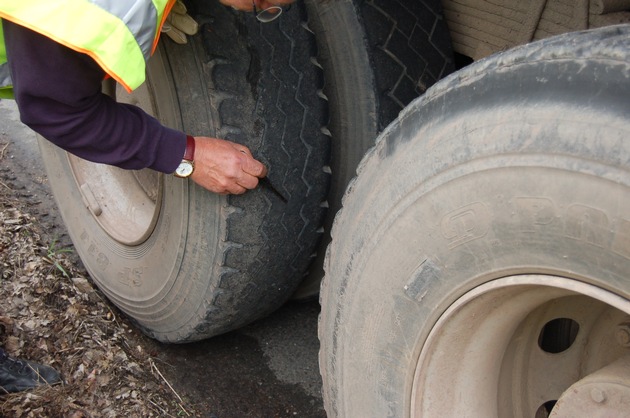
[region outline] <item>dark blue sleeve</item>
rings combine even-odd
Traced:
[[[101,84],[105,74],[98,64],[88,56],[61,45],[42,35],[3,19],[3,25],[9,65],[11,70],[15,96],[23,123],[47,139],[69,152],[90,161],[108,164],[127,169],[151,168],[166,173],[172,173],[181,161],[186,145],[186,135],[182,132],[165,127],[154,118],[135,106],[117,103],[109,97],[101,93]]]

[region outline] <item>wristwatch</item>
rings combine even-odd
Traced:
[[[182,160],[177,168],[173,174],[177,177],[186,178],[190,176],[194,171],[194,159],[195,141],[193,137],[187,134],[187,140],[185,152]]]

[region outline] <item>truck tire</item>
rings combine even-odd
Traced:
[[[443,15],[442,2],[438,0],[413,0],[401,1],[353,0],[359,13],[362,24],[365,29],[367,48],[374,71],[375,88],[377,93],[379,132],[398,116],[399,112],[414,99],[423,94],[428,88],[447,75],[454,71],[455,67],[450,35],[448,27]]]
[[[329,209],[324,226],[325,231],[320,248],[325,249],[330,241],[330,232],[335,214],[341,206],[341,198],[361,159],[367,150],[372,147],[379,132],[392,121],[409,102],[426,91],[428,87],[454,70],[454,62],[447,25],[442,16],[440,0],[413,2],[411,7],[404,7],[398,2],[385,2],[342,0],[327,1],[307,0],[308,22],[315,35],[318,46],[318,61],[324,70],[325,82],[323,91],[328,101],[330,118],[327,127],[332,139],[331,184],[327,202]],[[294,299],[305,299],[318,294],[322,277],[325,251],[321,250],[311,268],[309,275],[294,295]]]
[[[200,32],[185,45],[177,45],[165,38],[156,56],[150,60],[148,82],[124,101],[136,103],[168,125],[194,135],[216,136],[244,144],[269,168],[268,178],[287,202],[263,186],[240,196],[221,196],[208,192],[191,182],[148,171],[132,172],[84,162],[40,140],[52,188],[77,252],[99,288],[149,335],[164,342],[186,342],[202,339],[238,328],[273,311],[288,299],[303,278],[320,238],[329,180],[329,137],[323,133],[327,108],[318,92],[323,84],[321,69],[312,63],[317,50],[313,36],[306,28],[303,6],[296,5],[271,24],[261,24],[250,13],[238,13],[213,1],[191,1],[189,9],[201,25]]]
[[[547,417],[553,409],[555,416],[621,416],[627,412],[630,387],[628,348],[630,344],[630,220],[630,26],[619,26],[549,38],[478,62],[445,79],[412,104],[384,132],[360,165],[357,178],[351,183],[335,221],[321,293],[320,355],[325,407],[329,417]]]

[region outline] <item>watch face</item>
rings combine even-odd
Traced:
[[[193,172],[194,167],[192,163],[192,162],[185,160],[180,163],[174,174],[179,177],[189,177]]]

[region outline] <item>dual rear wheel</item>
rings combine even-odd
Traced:
[[[117,100],[138,105],[169,126],[193,135],[216,136],[247,145],[256,157],[269,167],[269,180],[288,202],[262,187],[240,196],[217,196],[198,187],[194,183],[148,171],[132,172],[82,161],[41,140],[51,185],[73,242],[92,278],[106,295],[152,337],[165,342],[190,342],[236,329],[270,313],[291,297],[305,298],[317,295],[322,274],[323,248],[328,242],[329,227],[346,185],[365,150],[371,146],[381,126],[391,117],[392,102],[401,108],[417,92],[411,77],[422,78],[426,87],[429,74],[447,72],[450,50],[436,52],[427,35],[424,44],[440,62],[419,74],[406,75],[404,67],[377,73],[373,70],[379,38],[367,37],[358,17],[362,10],[375,7],[373,2],[298,2],[273,23],[261,24],[250,14],[234,12],[215,1],[196,0],[188,2],[188,9],[200,24],[200,32],[185,45],[176,45],[166,38],[148,65],[148,82],[129,96],[118,90]],[[421,50],[400,52],[400,62],[421,56]],[[392,25],[393,20],[385,13],[371,18]],[[408,83],[398,85],[402,75]]]

